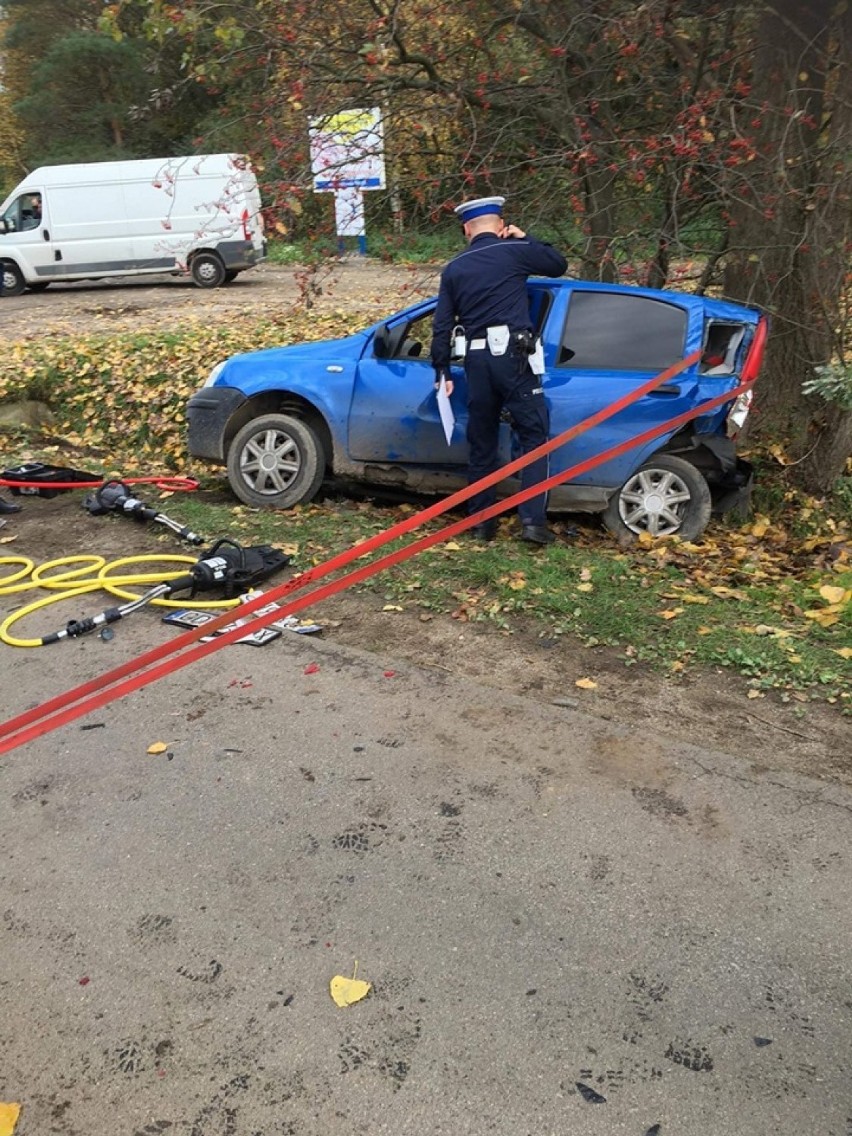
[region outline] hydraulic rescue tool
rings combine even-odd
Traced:
[[[96,492],[87,494],[82,506],[92,515],[98,516],[113,512],[132,518],[140,522],[150,521],[164,525],[183,539],[194,545],[204,544],[204,538],[132,495],[126,483],[119,480],[111,480],[105,482]]]
[[[228,538],[222,538],[214,543],[211,547],[187,572],[169,581],[156,585],[133,601],[107,609],[97,615],[83,619],[69,621],[64,629],[43,636],[42,645],[83,635],[117,621],[155,600],[172,596],[176,593],[188,591],[191,599],[200,591],[221,588],[226,599],[231,599],[251,589],[291,562],[290,556],[269,545],[243,547]]]

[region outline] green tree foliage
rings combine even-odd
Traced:
[[[451,206],[462,196],[494,191],[509,197],[512,220],[557,237],[585,278],[715,289],[761,304],[776,320],[760,397],[765,425],[788,442],[809,489],[826,488],[845,466],[852,436],[848,413],[802,391],[814,368],[849,361],[848,259],[850,248],[850,73],[852,5],[846,0],[629,0],[325,0],[117,0],[103,9],[98,28],[134,53],[147,43],[144,59],[169,80],[150,84],[147,100],[137,96],[134,126],[149,121],[153,87],[179,103],[188,91],[204,91],[207,102],[183,103],[204,147],[246,149],[255,156],[273,224],[310,232],[329,203],[312,195],[306,120],[349,107],[381,107],[387,136],[388,193],[369,196],[368,208],[411,229],[452,221]],[[92,20],[91,0],[64,0],[80,19]],[[173,141],[182,136],[177,118],[170,128]]]

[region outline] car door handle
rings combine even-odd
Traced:
[[[681,387],[678,385],[664,384],[664,385],[649,392],[649,395],[655,397],[675,397],[681,395]]]
[[[43,229],[43,239],[46,241],[50,241],[50,235],[49,231],[45,229],[44,231]]]

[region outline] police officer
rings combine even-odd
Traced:
[[[443,379],[452,393],[450,372],[451,334],[456,326],[463,326],[466,342],[465,368],[468,390],[469,483],[476,481],[499,468],[498,439],[501,412],[504,408],[509,412],[524,455],[548,439],[549,416],[539,374],[534,373],[529,360],[535,346],[526,288],[529,275],[562,276],[568,267],[565,258],[551,246],[537,240],[514,225],[505,225],[502,217],[503,197],[488,197],[464,202],[456,208],[469,246],[443,269],[434,321],[431,354],[438,387]],[[546,522],[546,493],[520,504],[521,539],[542,546],[556,539]],[[548,461],[546,456],[525,467],[520,477],[523,490],[547,477]],[[496,502],[495,486],[471,496],[468,505],[470,515]],[[489,541],[497,534],[496,518],[474,527],[474,535]]]

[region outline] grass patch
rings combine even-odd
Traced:
[[[392,605],[445,613],[506,629],[530,623],[544,637],[576,636],[583,644],[608,646],[621,653],[626,667],[643,663],[678,674],[700,665],[729,668],[747,677],[756,691],[775,690],[785,699],[823,699],[851,711],[850,666],[852,575],[849,538],[852,485],[846,480],[830,502],[804,499],[781,481],[761,478],[755,516],[745,524],[714,524],[700,546],[668,541],[623,550],[591,524],[574,544],[562,542],[539,555],[507,537],[508,521],[494,545],[479,545],[465,537],[438,547],[360,586]],[[258,322],[226,328],[191,327],[165,333],[55,338],[8,343],[0,367],[0,400],[45,397],[58,420],[52,430],[64,446],[32,445],[26,432],[6,436],[4,459],[8,467],[35,459],[78,466],[106,476],[176,472],[198,474],[209,493],[177,495],[166,505],[167,512],[212,540],[224,534],[248,544],[274,543],[296,553],[300,569],[315,564],[386,528],[416,508],[332,498],[284,513],[251,510],[236,504],[221,473],[191,464],[185,449],[185,405],[215,362],[239,351],[348,334],[368,321],[357,314],[286,313]]]

